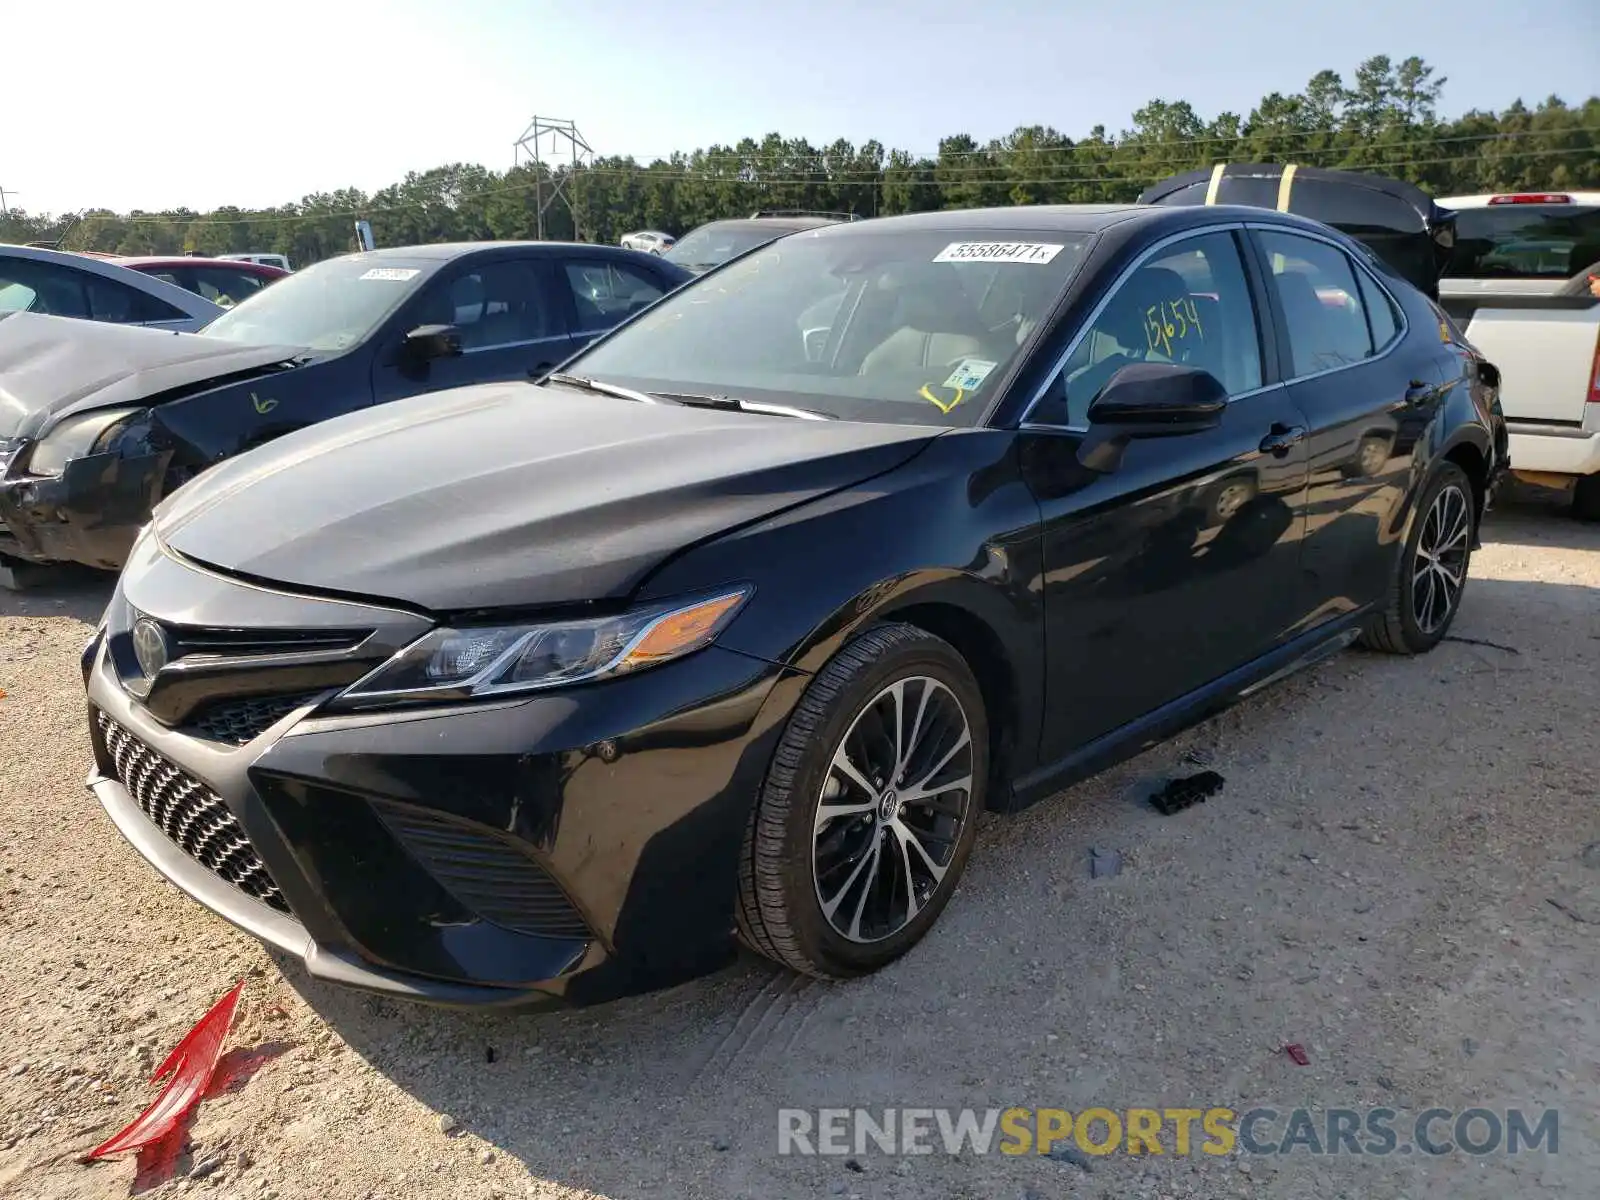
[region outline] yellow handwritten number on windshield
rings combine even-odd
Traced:
[[[1183,342],[1193,333],[1204,341],[1204,333],[1193,297],[1185,296],[1150,306],[1145,313],[1145,326],[1148,348],[1152,352],[1159,351],[1171,357],[1173,341]]]

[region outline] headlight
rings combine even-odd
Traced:
[[[65,419],[34,445],[26,466],[30,473],[43,476],[60,476],[69,460],[86,456],[104,448],[121,425],[145,410],[121,408],[96,411]]]
[[[424,636],[341,693],[340,701],[472,698],[536,690],[618,675],[678,658],[709,645],[726,626],[751,592],[746,587],[684,605],[654,606],[614,616],[582,620],[486,627],[440,628]]]

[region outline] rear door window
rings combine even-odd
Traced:
[[[1272,283],[1285,317],[1292,361],[1291,375],[1302,377],[1359,363],[1374,354],[1373,339],[1354,266],[1344,252],[1329,243],[1277,231],[1261,231],[1258,237],[1270,263]]]
[[[96,276],[86,276],[84,280],[91,317],[96,320],[110,323],[139,324],[188,319],[188,314],[164,301],[116,281]]]

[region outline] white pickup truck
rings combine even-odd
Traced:
[[[1500,396],[1509,431],[1509,456],[1513,474],[1534,484],[1571,490],[1575,516],[1600,521],[1600,295],[1594,294],[1600,274],[1600,192],[1550,192],[1441,197],[1435,203],[1455,214],[1454,244],[1439,284],[1440,303],[1460,325],[1468,340],[1496,364],[1501,374]]]

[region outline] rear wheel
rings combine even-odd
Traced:
[[[754,950],[797,971],[824,978],[844,978],[874,971],[904,954],[926,933],[950,898],[970,852],[986,791],[988,732],[981,692],[966,663],[949,643],[911,625],[893,624],[872,628],[847,644],[810,683],[784,731],[745,835],[737,921],[741,938]]]
[[[1442,463],[1420,497],[1412,529],[1402,552],[1385,610],[1373,619],[1360,638],[1366,647],[1391,653],[1412,655],[1429,651],[1445,637],[1458,612],[1467,578],[1475,530],[1476,513],[1472,487],[1464,471],[1453,462]]]

